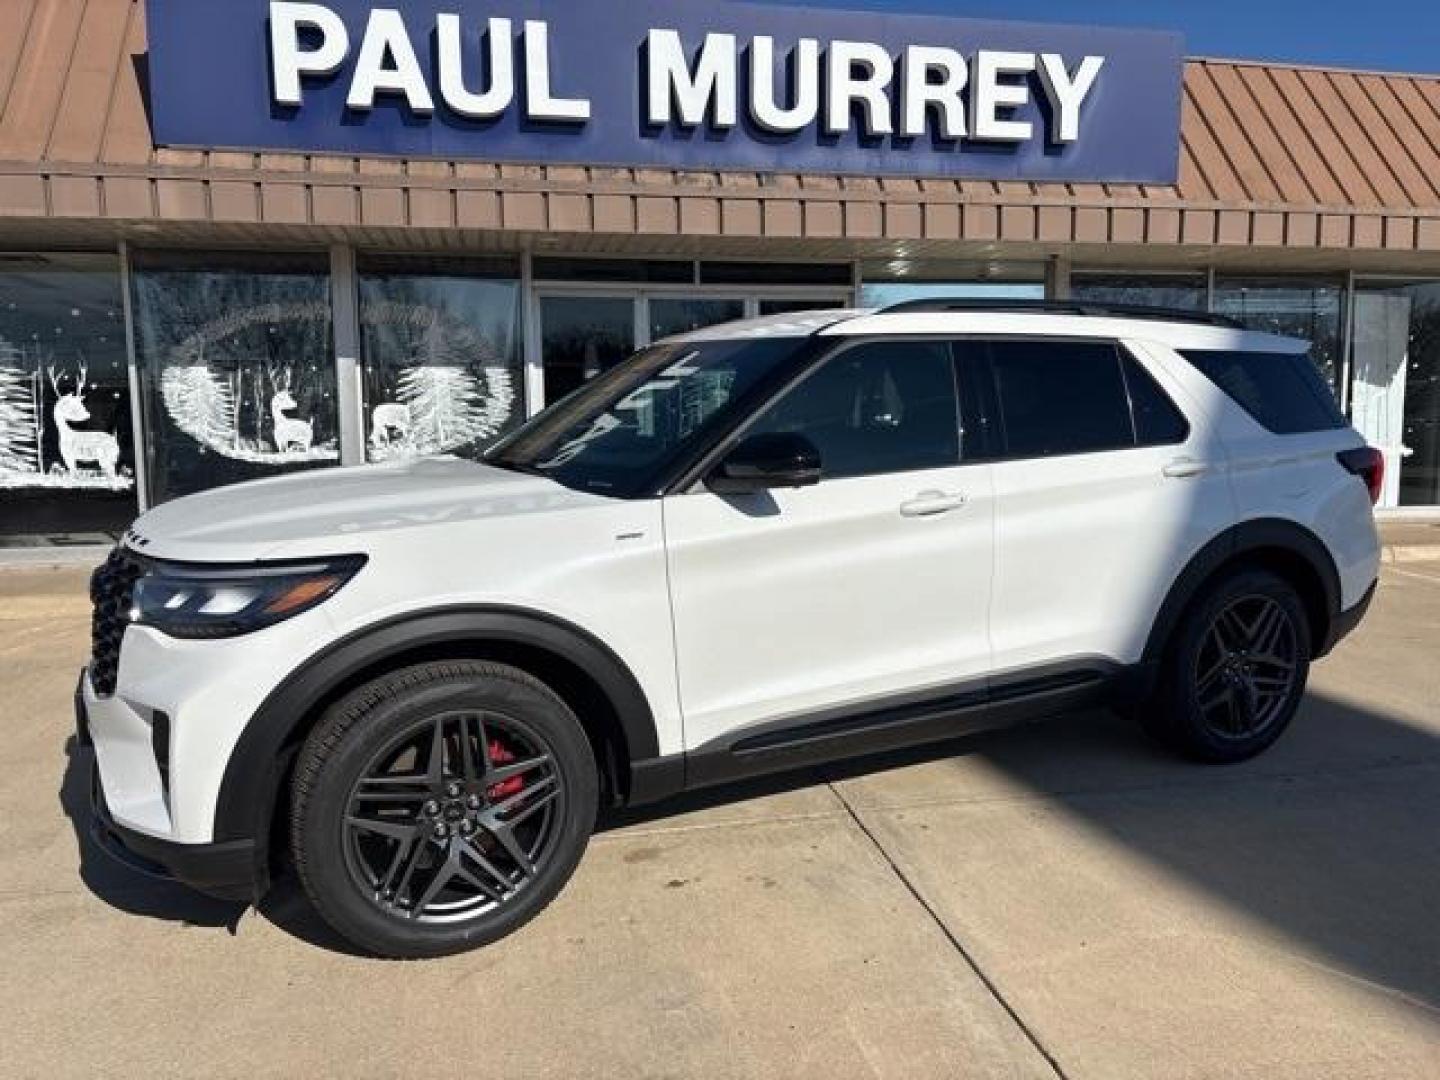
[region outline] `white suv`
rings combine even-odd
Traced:
[[[837,311],[728,324],[655,344],[535,417],[476,462],[444,458],[295,475],[194,495],[146,513],[94,578],[94,654],[77,692],[81,742],[97,750],[96,831],[112,849],[212,893],[258,897],[287,852],[321,915],[360,946],[387,956],[431,956],[480,945],[514,930],[553,899],[578,863],[600,806],[643,803],[696,786],[926,741],[1107,702],[1128,710],[1162,741],[1200,761],[1240,761],[1273,743],[1295,714],[1310,665],[1360,620],[1375,587],[1380,556],[1371,512],[1383,461],[1346,422],[1300,342],[1245,331],[1211,317],[1076,305],[990,306],[925,301],[876,312]]]

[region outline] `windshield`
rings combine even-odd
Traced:
[[[649,492],[678,452],[722,423],[753,388],[807,342],[804,338],[663,343],[646,349],[552,405],[491,449],[484,459],[493,465],[546,475],[569,487],[620,497],[633,497]]]

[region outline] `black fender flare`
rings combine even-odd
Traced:
[[[269,694],[244,729],[227,762],[215,809],[212,838],[217,842],[254,839],[260,875],[264,875],[271,819],[289,748],[302,721],[337,688],[364,671],[415,650],[460,643],[496,643],[525,646],[552,654],[582,670],[606,694],[624,732],[631,761],[658,756],[658,737],[650,704],[633,673],[610,648],[587,631],[556,617],[523,609],[494,606],[457,606],[410,613],[372,625],[336,641],[302,663]]]
[[[1240,523],[1215,536],[1195,554],[1176,579],[1157,613],[1145,646],[1141,662],[1149,666],[1157,665],[1167,643],[1185,611],[1194,599],[1203,583],[1224,565],[1250,552],[1280,550],[1303,560],[1314,572],[1323,589],[1323,613],[1327,624],[1313,642],[1320,656],[1328,650],[1331,635],[1330,629],[1340,611],[1341,589],[1338,571],[1326,546],[1312,531],[1297,522],[1276,518],[1259,518]]]

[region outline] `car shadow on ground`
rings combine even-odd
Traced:
[[[828,783],[871,778],[909,766],[952,759],[961,771],[980,764],[1067,813],[1214,899],[1266,924],[1330,966],[1406,995],[1429,1010],[1440,1007],[1440,784],[1440,739],[1397,718],[1312,692],[1293,730],[1262,758],[1236,767],[1201,767],[1179,761],[1145,741],[1130,724],[1108,713],[1081,714],[1018,728],[683,795],[653,806],[604,814],[598,828],[604,832],[743,800]],[[89,753],[72,750],[60,797],[80,842],[82,879],[99,898],[129,913],[232,930],[245,910],[136,873],[97,848],[89,835]],[[312,910],[291,876],[280,877],[260,913],[284,930],[319,947],[356,955]],[[966,799],[966,777],[955,776],[954,797]]]

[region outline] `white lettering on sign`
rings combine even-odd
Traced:
[[[738,126],[742,109],[755,130],[788,136],[817,125],[829,137],[856,131],[864,138],[920,139],[930,134],[949,142],[1023,143],[1035,137],[1036,121],[1021,113],[1041,97],[1044,133],[1051,145],[1064,146],[1080,140],[1084,110],[1105,65],[1104,56],[1086,55],[1073,62],[1061,54],[978,49],[970,56],[951,46],[913,44],[895,53],[875,42],[802,38],[785,54],[772,36],[755,36],[747,45],[731,33],[708,32],[697,49],[675,29],[650,28],[639,54],[645,96],[642,120],[647,127],[709,128],[724,133]],[[493,119],[518,106],[524,119],[584,125],[592,116],[591,100],[559,95],[552,80],[549,24],[525,19],[517,40],[510,18],[488,18],[482,28],[467,28],[458,14],[435,15],[435,72],[427,71],[429,27],[408,26],[398,7],[371,9],[349,76],[346,105],[354,111],[371,111],[382,96],[395,97],[420,117],[435,113],[437,96],[444,108],[467,119]],[[332,79],[352,60],[351,36],[342,18],[323,4],[274,0],[269,4],[272,92],[277,104],[302,108],[305,79]],[[517,84],[517,67],[524,64],[523,94]]]
[[[911,138],[923,136],[926,132],[927,110],[934,109],[939,119],[938,131],[943,139],[958,140],[966,136],[965,107],[962,97],[968,78],[968,66],[963,56],[953,49],[937,47],[913,47],[906,52],[903,65],[904,77],[902,85],[900,134]]]
[[[646,122],[654,127],[672,123],[672,104],[679,125],[697,127],[708,122],[720,129],[733,128],[737,121],[737,66],[736,39],[732,34],[707,33],[692,72],[689,65],[684,44],[675,30],[652,29],[647,38],[648,60],[647,108]]]
[[[752,43],[750,55],[750,115],[757,125],[766,131],[779,134],[798,132],[814,123],[819,112],[820,44],[816,39],[801,39],[792,55],[794,71],[791,106],[780,106],[774,78],[775,42],[770,36],[757,36]]]
[[[320,4],[275,1],[270,6],[271,48],[274,99],[280,105],[297,106],[302,104],[301,75],[328,76],[337,71],[349,56],[349,37],[343,22],[334,12]],[[320,38],[320,45],[312,50],[300,49],[300,33],[302,28],[316,32]]]
[[[1050,132],[1051,141],[1058,144],[1072,143],[1078,139],[1080,110],[1104,64],[1104,57],[1086,56],[1073,74],[1068,71],[1063,57],[1056,54],[1041,54],[1039,72],[1043,88],[1057,119]]]
[[[584,122],[590,118],[591,103],[587,99],[552,96],[548,44],[549,27],[542,21],[527,20],[524,24],[524,43],[526,71],[526,112],[529,119],[563,122]]]
[[[348,109],[367,110],[373,108],[378,93],[393,93],[402,96],[411,110],[424,116],[434,112],[434,103],[401,14],[392,9],[376,9],[371,12],[356,65],[356,69],[346,101]]]
[[[478,94],[470,90],[466,80],[464,60],[465,45],[459,15],[441,13],[437,18],[438,63],[441,96],[445,103],[459,115],[474,119],[489,119],[500,115],[514,103],[515,86],[511,20],[504,18],[489,18],[485,37],[490,79],[489,86]]]

